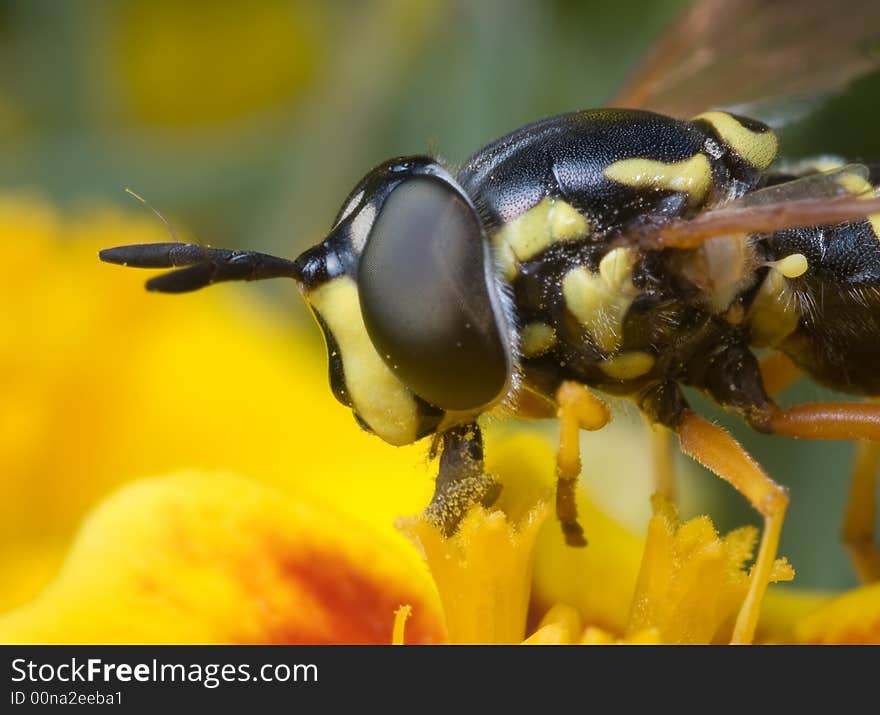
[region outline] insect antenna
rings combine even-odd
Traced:
[[[171,224],[163,214],[154,207],[144,198],[130,188],[126,187],[124,191],[133,197],[151,211],[165,225],[175,242],[180,242]]]
[[[102,250],[98,256],[104,262],[138,268],[179,268],[149,280],[146,284],[147,290],[168,293],[180,293],[193,291],[218,282],[243,280],[248,281],[286,277],[301,281],[301,269],[297,262],[291,260],[257,252],[210,248],[199,245],[176,242],[125,245]]]
[[[211,248],[195,243],[184,243],[178,240],[169,221],[137,193],[126,187],[125,191],[141,202],[155,214],[168,229],[174,242],[124,245],[106,249],[99,252],[99,259],[107,263],[140,268],[178,268],[146,281],[147,290],[166,293],[181,293],[194,291],[217,282],[242,280],[249,281],[285,277],[301,281],[301,270],[298,262],[258,252]]]

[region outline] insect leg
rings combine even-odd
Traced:
[[[876,507],[877,473],[880,466],[880,443],[863,441],[857,442],[849,493],[847,499],[841,536],[850,558],[853,568],[861,581],[865,583],[880,581],[880,550],[874,542],[876,523]],[[768,394],[776,394],[801,376],[799,368],[783,352],[775,352],[762,360],[760,364],[761,375]]]
[[[776,395],[801,377],[802,372],[792,360],[783,352],[774,352],[760,360],[759,366],[761,377],[767,395]]]
[[[593,431],[601,428],[607,424],[610,419],[610,413],[606,404],[578,383],[568,381],[563,383],[556,392],[557,414],[560,421],[560,440],[557,455],[557,477],[556,510],[568,546],[580,547],[586,545],[583,530],[577,519],[576,488],[581,469],[579,434],[581,429]]]
[[[680,387],[674,382],[668,381],[651,386],[640,395],[638,403],[651,430],[650,436],[654,470],[655,492],[675,502],[677,491],[676,487],[672,441],[672,435],[677,429],[681,416],[688,407]]]
[[[654,471],[654,488],[656,493],[661,495],[673,503],[677,503],[677,483],[674,460],[672,432],[661,424],[646,420],[650,433],[651,448]]]
[[[854,569],[862,582],[870,583],[880,580],[880,551],[875,543],[877,474],[880,463],[880,443],[870,442],[859,442],[856,446],[856,456],[854,461],[852,478],[844,518],[842,537]]]
[[[699,416],[690,409],[679,385],[668,381],[649,387],[639,398],[640,407],[650,419],[666,426],[678,434],[681,450],[731,485],[746,498],[764,518],[764,528],[758,554],[752,569],[748,591],[737,618],[731,643],[749,643],[753,639],[762,601],[775,561],[781,529],[788,501],[787,490],[774,482],[728,432]],[[744,406],[750,401],[764,404],[766,399],[757,383],[757,361],[745,349],[737,351],[735,345],[724,352],[733,360],[722,360],[709,367],[723,375],[731,370],[746,391],[739,394],[729,389],[730,379],[716,380],[709,372],[700,375],[699,386],[708,390],[720,403]]]
[[[758,430],[775,434],[806,439],[851,440],[880,441],[880,404],[840,402],[822,402],[801,405],[790,408],[781,408],[772,404],[750,416],[750,422]]]
[[[786,409],[773,406],[767,414],[763,414],[755,426],[759,429],[781,435],[799,438],[814,439],[860,440],[844,519],[843,538],[847,546],[859,577],[868,582],[880,579],[880,554],[873,542],[875,526],[877,469],[880,458],[880,409],[879,403],[813,403]]]
[[[482,436],[479,426],[474,422],[449,429],[440,436],[440,464],[433,497],[424,514],[425,519],[436,526],[448,537],[454,534],[469,508],[478,503],[488,507],[497,499],[502,486],[484,473]]]
[[[682,415],[677,429],[682,451],[729,483],[749,500],[753,507],[764,516],[764,528],[757,557],[751,572],[750,584],[743,604],[737,617],[731,643],[746,644],[753,640],[762,600],[768,584],[776,557],[780,534],[788,502],[787,491],[771,479],[754,460],[729,433],[687,409]]]

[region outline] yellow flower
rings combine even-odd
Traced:
[[[123,241],[148,242],[168,240],[164,227],[148,214],[132,212],[137,218],[101,210],[63,218],[44,202],[18,197],[0,198],[0,242],[12,267],[0,282],[0,542],[0,612],[32,598],[56,572],[79,524],[101,499],[130,480],[186,468],[234,472],[332,507],[356,522],[374,527],[391,541],[409,546],[392,524],[398,515],[417,512],[431,497],[430,470],[421,447],[392,450],[359,429],[348,411],[328,395],[326,364],[319,336],[305,320],[293,321],[258,299],[252,286],[228,286],[175,299],[147,293],[133,272],[99,263],[97,249]],[[294,285],[289,285],[290,304],[300,308]],[[405,553],[416,566],[420,557],[408,548]]]
[[[546,476],[553,463],[552,449],[538,438],[518,436],[500,443],[489,466],[506,488],[498,509],[472,508],[456,535],[447,539],[421,517],[408,520],[404,526],[424,551],[436,592],[423,569],[413,564],[403,546],[330,511],[238,477],[196,472],[138,482],[109,497],[86,521],[58,577],[38,598],[0,618],[0,642],[348,643],[401,641],[404,627],[394,613],[403,605],[413,614],[405,629],[406,642],[515,643],[710,642],[742,601],[747,578],[740,568],[752,549],[754,537],[740,530],[721,540],[704,516],[678,526],[669,506],[658,502],[658,513],[652,521],[637,583],[620,583],[608,593],[631,588],[629,625],[619,632],[601,627],[596,614],[564,604],[553,605],[534,629],[528,625],[534,545],[539,529],[560,531],[554,520],[547,520]],[[628,574],[610,568],[626,552],[612,539],[594,555],[594,567],[585,574],[625,580]],[[778,577],[790,577],[790,570],[780,561]]]
[[[654,497],[655,514],[649,524],[642,565],[631,608],[627,634],[654,630],[663,643],[707,643],[716,639],[721,628],[732,622],[746,594],[749,578],[744,566],[752,557],[758,534],[754,527],[744,527],[731,532],[721,539],[707,516],[697,517],[679,526],[672,505],[660,497]],[[794,572],[785,559],[777,559],[770,582],[787,581],[794,578]]]
[[[614,538],[614,528],[583,500],[583,520],[591,537],[591,560],[581,563],[589,584],[597,583],[597,575],[608,580],[595,590],[605,594],[627,594],[618,600],[629,611],[626,625],[621,628],[602,603],[594,611],[589,598],[574,597],[581,609],[563,601],[552,605],[530,635],[526,615],[531,594],[530,581],[536,533],[547,515],[547,499],[539,496],[553,465],[553,454],[546,444],[519,437],[497,447],[501,460],[488,464],[488,470],[502,482],[504,498],[490,511],[477,506],[470,511],[457,534],[445,540],[434,526],[421,519],[408,521],[406,527],[422,548],[442,601],[450,642],[557,644],[590,643],[709,643],[729,639],[734,618],[748,587],[748,575],[743,566],[752,557],[758,530],[746,526],[720,538],[708,517],[697,517],[679,525],[672,505],[656,496],[637,579],[627,570],[613,568],[629,556],[627,539]],[[775,564],[772,581],[790,580],[795,573],[783,558]],[[573,552],[562,545],[559,526],[551,520],[543,527],[560,538],[559,552]],[[541,458],[527,465],[513,461],[525,455]],[[600,535],[599,545],[592,543],[593,534]]]
[[[589,534],[590,548],[574,550],[566,546],[556,519],[548,517],[553,496],[555,458],[547,441],[534,435],[520,434],[496,442],[488,452],[486,468],[503,485],[501,496],[492,510],[474,508],[464,520],[460,531],[447,541],[434,527],[420,518],[405,520],[402,526],[422,550],[442,601],[451,643],[510,643],[524,641],[528,628],[528,615],[544,609],[546,596],[569,598],[568,602],[579,609],[591,623],[615,624],[620,611],[624,618],[632,595],[642,543],[600,511],[581,493],[577,507]]]
[[[130,272],[98,264],[96,250],[121,241],[147,242],[167,239],[156,222],[102,211],[64,220],[38,200],[0,199],[0,233],[15,268],[0,285],[0,368],[4,398],[0,407],[0,564],[0,642],[98,642],[241,643],[266,642],[697,643],[725,641],[745,590],[755,533],[748,527],[720,537],[706,516],[679,524],[671,506],[657,499],[645,540],[628,531],[580,494],[577,505],[590,542],[586,549],[568,549],[548,508],[554,477],[554,451],[544,437],[487,432],[487,470],[504,485],[501,498],[491,509],[472,508],[457,534],[447,540],[418,516],[403,521],[406,537],[393,527],[397,515],[418,513],[430,498],[432,470],[421,447],[392,450],[359,430],[346,410],[329,398],[323,359],[315,335],[254,300],[254,292],[229,285],[182,299],[145,294]],[[870,586],[836,598],[770,589],[758,636],[768,642],[876,642],[880,637],[880,588]],[[778,581],[792,577],[791,567],[780,560],[774,574]]]
[[[410,568],[403,548],[328,511],[285,498],[275,490],[238,477],[193,472],[144,481],[126,487],[104,502],[86,521],[58,577],[35,601],[0,618],[0,641],[7,643],[378,643],[389,642],[396,607],[411,604],[414,612],[407,629],[407,643],[430,643],[444,640],[442,623],[431,583],[419,570]]]
[[[207,126],[222,124],[251,115],[277,111],[296,100],[316,74],[327,29],[323,8],[306,3],[268,0],[247,5],[228,0],[213,1],[210,13],[196,5],[163,0],[131,2],[109,16],[110,36],[96,51],[108,53],[93,64],[102,74],[103,85],[117,90],[123,109],[143,122],[162,125]]]
[[[422,550],[438,588],[450,642],[462,644],[513,644],[522,641],[526,626],[531,580],[531,555],[536,535],[547,513],[546,503],[541,502],[521,521],[512,525],[503,511],[474,507],[463,520],[459,530],[452,538],[445,538],[435,526],[420,518],[411,520],[406,527]]]
[[[801,643],[830,644],[840,643],[853,644],[880,644],[880,584],[874,583],[861,587],[830,600],[823,606],[808,614],[794,626],[794,641]]]

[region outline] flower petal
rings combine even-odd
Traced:
[[[583,629],[580,615],[576,609],[565,604],[556,604],[545,615],[540,622],[536,631],[523,642],[524,645],[568,645],[578,643],[583,633]]]
[[[503,511],[473,507],[463,519],[458,531],[452,537],[446,538],[436,526],[419,517],[402,522],[402,527],[420,547],[436,584],[443,607],[450,642],[456,644],[512,644],[521,642],[524,638],[529,601],[534,540],[547,512],[546,503],[539,503],[519,523],[511,523]]]
[[[880,644],[880,583],[875,583],[852,590],[835,598],[822,607],[802,619],[794,628],[795,640],[800,643],[831,644]]]
[[[103,497],[130,480],[190,467],[238,473],[277,487],[300,498],[304,494],[374,528],[403,548],[410,546],[392,525],[398,515],[420,510],[430,498],[432,483],[422,447],[391,449],[363,431],[330,394],[320,335],[302,308],[299,323],[258,297],[253,286],[224,285],[180,298],[145,292],[142,282],[149,274],[99,263],[97,249],[124,242],[167,241],[164,227],[147,213],[136,219],[108,209],[65,218],[40,201],[0,196],[0,241],[12,266],[0,284],[0,305],[13,306],[0,321],[0,485],[0,568],[0,613],[33,597],[57,571],[83,518]],[[281,284],[291,308],[301,305],[293,285]]]
[[[662,642],[656,629],[651,628],[636,632],[629,635],[624,638],[618,638],[611,634],[596,627],[589,627],[584,632],[580,641],[580,645],[660,645]]]
[[[756,529],[744,526],[720,538],[708,516],[699,516],[679,524],[675,509],[669,501],[657,495],[652,500],[655,514],[650,521],[642,563],[627,631],[629,635],[655,630],[663,643],[705,644],[726,636],[724,630],[739,609],[749,584],[749,575],[743,567],[751,557],[757,537]],[[773,580],[790,580],[795,573],[784,559],[778,559],[774,565]]]
[[[769,644],[776,643],[794,643],[794,629],[803,619],[830,602],[833,596],[826,592],[795,588],[785,585],[777,585],[771,584],[765,595],[756,634],[756,642]]]
[[[415,553],[330,513],[238,477],[221,474],[187,473],[129,485],[102,504],[86,521],[58,578],[33,602],[0,618],[0,643],[390,643],[397,607],[411,604],[413,613],[406,629],[407,643],[442,642],[444,633],[436,595]]]
[[[567,603],[578,611],[585,624],[599,626],[610,631],[622,633],[626,625],[641,558],[643,543],[640,538],[613,520],[601,510],[579,488],[577,498],[579,519],[585,530],[588,545],[583,548],[571,548],[565,542],[558,521],[554,518],[547,519],[539,534],[535,548],[532,614],[540,616],[557,603]],[[511,441],[496,456],[492,471],[524,469],[543,476],[546,489],[552,489],[555,476],[555,454],[546,441],[533,436],[524,437]]]

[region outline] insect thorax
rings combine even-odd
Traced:
[[[752,189],[775,154],[776,139],[765,126],[716,111],[691,121],[680,121],[648,113],[604,110],[565,115],[529,126],[487,147],[469,161],[459,176],[487,225],[500,276],[510,286],[524,380],[529,386],[549,394],[562,379],[575,379],[611,392],[633,394],[658,381],[677,378],[691,362],[738,331],[746,315],[740,298],[754,289],[756,257],[749,239],[736,235],[691,251],[643,251],[627,239],[628,231],[649,223],[693,215],[703,209],[738,197]]]

